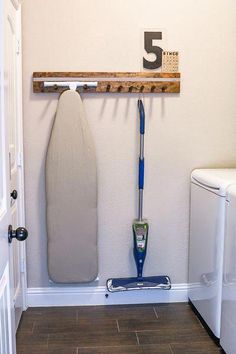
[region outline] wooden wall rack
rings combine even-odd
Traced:
[[[33,72],[33,93],[60,93],[68,89],[74,84],[76,90],[80,92],[95,93],[180,93],[180,73],[147,72]]]

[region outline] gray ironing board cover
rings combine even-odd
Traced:
[[[48,270],[50,279],[58,283],[78,283],[91,282],[97,277],[98,271],[97,228],[97,181],[95,149],[80,96],[76,91],[68,90],[60,95],[56,114],[49,141],[46,159],[46,211],[48,247]]]

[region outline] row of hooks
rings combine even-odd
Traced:
[[[103,73],[91,72],[37,72],[33,74],[33,93],[51,93],[56,92],[60,93],[68,89],[72,89],[86,93],[163,93],[180,93],[180,73],[156,73],[136,72],[132,73],[112,72]]]
[[[132,86],[132,85],[128,87],[128,92],[132,93],[133,91],[137,92],[138,90],[141,94],[144,91],[145,87],[144,85],[143,85],[138,88],[137,86]],[[155,90],[160,87],[155,86],[157,85],[152,85],[150,88],[150,92],[155,92]],[[117,91],[120,92],[122,92],[123,88],[125,90],[126,88],[121,85],[117,87]],[[111,86],[112,85],[108,84],[106,90],[106,92],[110,92]],[[167,86],[162,86],[161,89],[164,93],[167,88]],[[84,87],[84,91],[85,90],[88,88]]]
[[[145,87],[144,85],[143,85],[138,88],[137,86],[129,86],[128,91],[128,92],[133,93],[131,92],[136,91],[143,92]],[[85,85],[78,87],[80,88],[84,90],[84,91],[91,90],[92,87],[91,87],[86,84],[83,84]],[[117,92],[122,92],[122,90],[125,90],[126,92],[126,87],[125,87],[121,85],[117,87]],[[152,85],[150,88],[150,92],[154,92],[154,90],[160,87],[155,86],[157,85]],[[106,92],[110,92],[112,86],[109,83],[106,87]],[[61,86],[55,84],[52,86],[55,91],[57,91]],[[163,93],[167,88],[167,86],[162,86],[161,89]],[[68,87],[69,88],[70,88],[69,84]],[[66,87],[66,86],[67,85],[63,86]]]

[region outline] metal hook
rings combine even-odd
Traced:
[[[165,92],[167,88],[167,86],[163,86],[162,88],[162,92]]]
[[[156,87],[154,84],[151,88],[151,92],[154,92]]]

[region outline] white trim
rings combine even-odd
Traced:
[[[28,288],[27,293],[27,305],[30,307],[39,307],[62,306],[76,306],[99,305],[137,304],[142,303],[160,303],[183,302],[188,301],[188,284],[173,284],[171,290],[149,290],[129,291],[113,293],[109,293],[104,286],[92,287],[56,287],[34,288]]]
[[[15,342],[14,337],[15,339],[14,327],[13,325],[14,321],[14,317],[13,304],[11,296],[10,284],[10,280],[9,263],[7,262],[1,278],[0,279],[0,298],[4,297],[4,291],[6,295],[5,302],[3,299],[3,306],[4,306],[1,310],[1,312],[0,317],[5,316],[7,317],[7,327],[8,335],[6,339],[8,341],[9,349],[9,354],[14,354],[16,353]],[[3,322],[3,318],[0,318],[1,322]]]
[[[17,138],[18,144],[17,149],[18,153],[18,174],[19,178],[18,185],[18,202],[19,222],[20,226],[25,227],[25,211],[24,188],[24,166],[23,143],[23,123],[22,90],[23,92],[22,85],[22,34],[21,11],[21,6],[19,0],[18,2],[17,25],[17,34],[18,48],[19,52],[17,54],[17,108],[18,116],[17,123],[18,125],[17,130],[18,134]],[[21,265],[24,265],[24,269],[21,269],[21,280],[23,299],[23,309],[25,310],[27,306],[26,301],[27,280],[26,263],[26,247],[25,242],[21,242],[20,249]],[[20,162],[19,160],[20,155]]]

